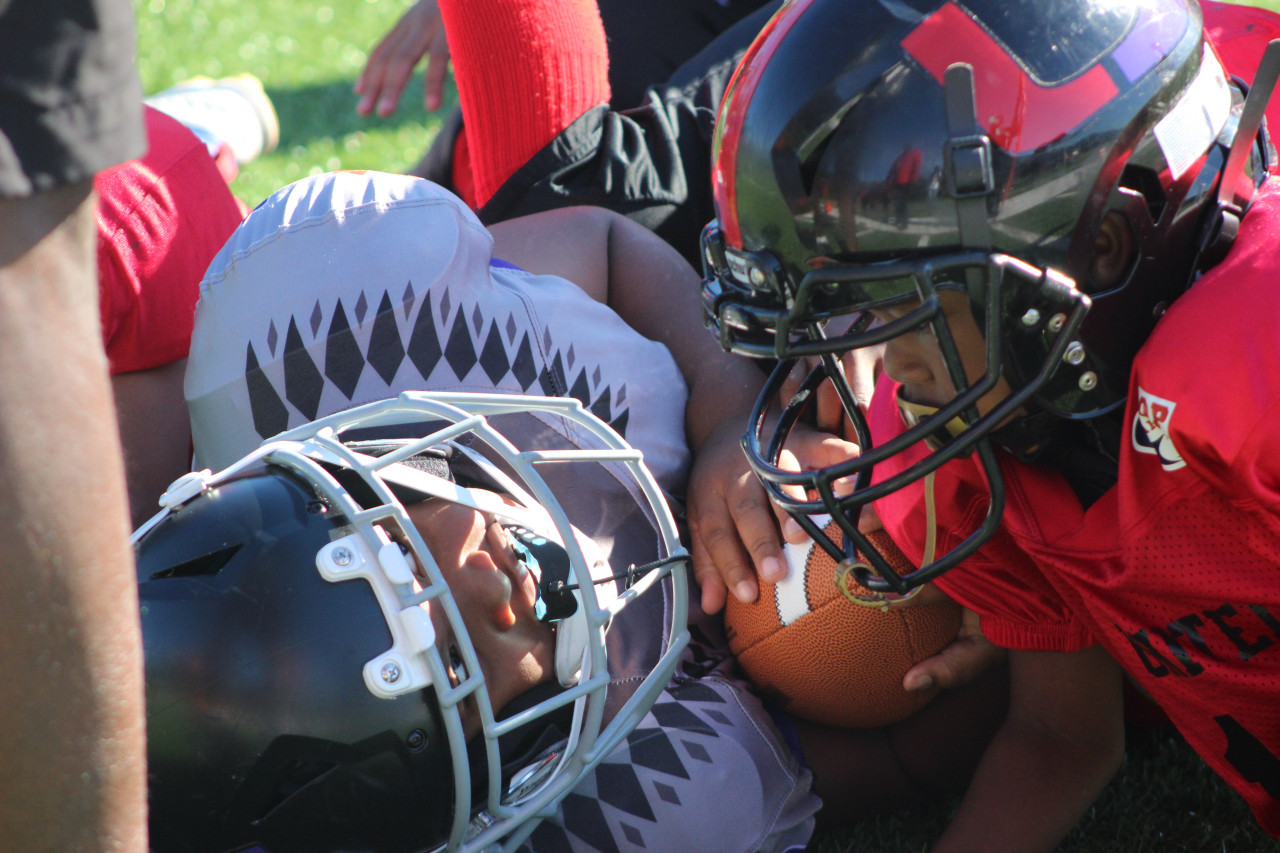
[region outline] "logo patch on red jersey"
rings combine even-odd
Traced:
[[[1152,395],[1140,387],[1137,410],[1134,416],[1132,430],[1132,445],[1137,452],[1156,455],[1165,471],[1173,471],[1185,466],[1185,462],[1174,445],[1170,433],[1170,424],[1176,406],[1175,402]]]

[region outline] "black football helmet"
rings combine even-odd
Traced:
[[[714,144],[713,178],[718,218],[703,232],[705,321],[728,351],[781,361],[763,392],[744,443],[752,466],[778,501],[837,559],[852,560],[855,548],[868,556],[858,578],[877,590],[905,593],[970,555],[998,526],[1005,496],[991,442],[1021,453],[1043,445],[1050,423],[1105,415],[1123,405],[1130,363],[1164,308],[1187,288],[1197,270],[1221,256],[1265,171],[1268,146],[1258,133],[1263,103],[1244,111],[1240,85],[1231,83],[1204,37],[1198,5],[1186,0],[796,0],[784,6],[761,32],[737,71],[720,109]],[[961,546],[904,577],[894,572],[856,529],[860,508],[963,454],[977,453],[992,491],[988,517]],[[876,448],[839,365],[840,353],[932,329],[957,395],[931,415],[917,413],[908,432]],[[779,454],[815,388],[832,381],[864,451],[846,464],[798,474],[778,467]],[[983,375],[966,377],[938,299],[940,289],[964,291],[987,346]],[[1118,282],[1097,283],[1090,267],[1105,216],[1121,212],[1137,252]],[[770,404],[801,357],[816,357],[822,364],[790,399],[771,434]],[[872,477],[876,465],[923,439],[936,445],[928,458],[891,477]],[[1013,393],[984,416],[975,404],[1003,378]],[[808,516],[831,512],[844,532],[841,548]],[[869,308],[917,305],[889,325],[872,323]],[[835,480],[855,481],[852,495],[836,497]],[[801,487],[804,498],[789,497],[783,486]],[[1230,177],[1222,180],[1236,138]]]
[[[401,397],[349,410],[280,435],[225,471],[188,474],[165,493],[160,513],[135,533],[146,672],[151,837],[156,851],[397,851],[514,849],[594,765],[637,725],[669,679],[688,636],[685,565],[676,525],[640,454],[574,400],[501,395],[404,393]],[[444,575],[404,507],[425,499],[449,500],[489,514],[511,534],[512,553],[538,578],[543,621],[555,622],[555,678],[502,708],[492,707],[474,648]],[[591,541],[574,530],[538,467],[602,463],[633,484],[653,519],[665,557],[615,574]],[[604,710],[610,679],[605,634],[612,618],[661,584],[669,589],[668,624],[655,627],[671,638],[658,664],[615,714]],[[599,450],[517,451],[487,419],[515,412],[533,412],[567,422]],[[404,423],[429,424],[429,434],[413,440],[347,442],[343,434],[405,428]],[[467,742],[458,708],[464,701],[478,709],[482,730]],[[446,620],[455,641],[441,649],[433,615]]]

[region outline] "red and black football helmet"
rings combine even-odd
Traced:
[[[1005,500],[994,447],[1024,450],[1042,440],[1047,423],[1093,418],[1123,406],[1130,363],[1162,312],[1225,247],[1266,170],[1267,143],[1258,133],[1262,103],[1244,110],[1242,86],[1229,81],[1204,35],[1197,4],[1176,0],[797,0],[785,5],[761,32],[736,72],[720,110],[712,155],[717,218],[703,233],[706,323],[730,352],[781,360],[759,400],[745,444],[750,462],[775,499],[836,558],[851,560],[855,547],[869,558],[858,577],[874,589],[904,593],[960,562],[995,532]],[[977,454],[992,490],[988,516],[960,546],[906,576],[894,573],[856,529],[861,507],[926,475],[957,454]],[[838,363],[839,354],[931,328],[945,359],[957,396],[893,440],[876,447]],[[832,381],[864,449],[859,459],[799,474],[779,468],[779,454],[815,388]],[[987,344],[985,372],[966,377],[937,296],[947,288],[964,291]],[[1138,251],[1119,283],[1101,287],[1090,276],[1095,240],[1109,211],[1123,213]],[[769,409],[798,358],[818,357],[822,364],[782,409],[776,428]],[[887,479],[873,476],[875,466],[923,439],[936,445],[929,457]],[[918,307],[888,325],[871,324],[868,309],[918,302]],[[1013,393],[984,416],[975,405],[1003,378]],[[843,545],[834,544],[809,517],[830,512],[843,528]],[[838,498],[833,483],[847,477],[857,484],[852,494]],[[1020,409],[1028,413],[1011,427],[995,428]],[[787,495],[786,485],[806,490],[803,499]]]

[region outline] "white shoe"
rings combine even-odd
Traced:
[[[223,144],[231,150],[237,163],[242,165],[274,150],[279,140],[279,121],[273,106],[260,81],[253,74],[245,74],[217,79],[200,77],[185,81],[145,99],[145,103],[171,116],[184,124],[209,146],[211,155],[216,157]]]

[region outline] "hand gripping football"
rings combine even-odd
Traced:
[[[901,720],[923,707],[936,694],[936,689],[909,693],[902,688],[903,674],[916,663],[938,652],[958,635],[962,607],[949,599],[924,602],[912,599],[879,608],[856,602],[840,590],[836,562],[818,545],[788,545],[789,576],[777,585],[762,584],[757,601],[746,605],[730,597],[724,613],[730,645],[747,675],[763,694],[793,715],[823,724],[846,727],[876,727]],[[910,571],[910,563],[882,530],[868,537],[896,570]],[[841,572],[850,592],[875,596],[845,572]],[[826,527],[827,535],[839,544],[842,536],[833,522]]]

